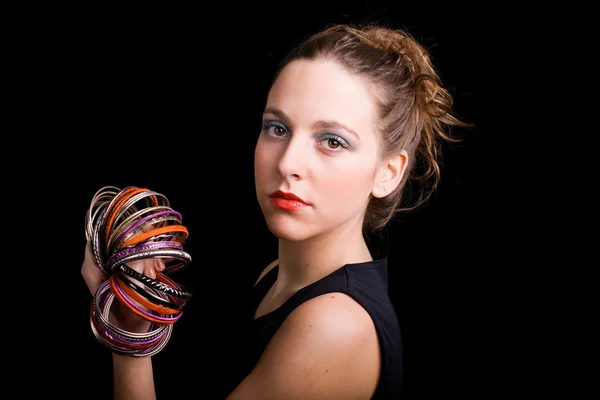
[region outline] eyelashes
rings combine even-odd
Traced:
[[[351,148],[350,143],[340,135],[330,132],[325,131],[325,132],[318,133],[316,138],[319,146],[324,147],[326,151],[333,152],[339,152]],[[273,120],[264,120],[262,126],[262,132],[270,137],[278,139],[284,139],[291,135],[289,128],[286,125],[279,121]]]
[[[281,137],[283,137],[278,134],[278,132],[283,133],[287,133],[289,130],[285,125],[277,121],[271,120],[266,120],[264,121],[263,122],[263,126],[262,130],[270,135],[270,136]]]

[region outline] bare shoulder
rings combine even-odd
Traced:
[[[376,388],[380,371],[380,356],[378,339],[373,321],[364,308],[348,295],[341,293],[329,293],[310,300],[297,307],[287,318],[273,337],[254,370],[227,399],[307,399],[370,399]]]
[[[257,280],[254,285],[254,286],[272,269],[278,264],[278,259],[277,259],[268,264],[267,266],[262,272],[259,276]]]

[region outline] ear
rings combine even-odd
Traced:
[[[385,160],[378,168],[372,190],[372,195],[377,198],[382,198],[393,192],[400,183],[406,170],[408,163],[408,153],[403,149],[401,152]]]

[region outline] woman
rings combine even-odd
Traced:
[[[453,125],[467,126],[451,114],[451,96],[441,85],[425,49],[405,32],[374,26],[359,29],[339,24],[309,38],[288,54],[272,84],[264,110],[262,128],[255,149],[255,184],[257,198],[269,229],[279,239],[278,258],[264,269],[254,287],[245,345],[240,356],[240,369],[228,399],[392,399],[400,396],[402,373],[402,348],[398,320],[387,293],[387,258],[375,257],[365,238],[384,227],[397,212],[415,207],[427,199],[439,180],[438,158],[441,140],[453,140],[447,129]],[[153,382],[151,357],[134,358],[114,354],[115,398],[150,399],[155,397]],[[94,263],[88,246],[81,273],[93,294],[105,278]],[[149,259],[130,262],[130,267],[153,278],[165,266]],[[114,313],[115,321],[131,329],[144,329],[130,325],[136,321],[122,310]],[[416,202],[404,195],[407,184],[412,190],[422,183]]]

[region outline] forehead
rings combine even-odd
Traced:
[[[311,123],[315,120],[333,120],[349,126],[359,133],[372,130],[374,126],[375,106],[374,99],[363,80],[356,76],[348,73],[337,63],[326,60],[298,60],[291,63],[284,68],[272,87],[267,100],[267,107],[279,108],[298,123]]]

